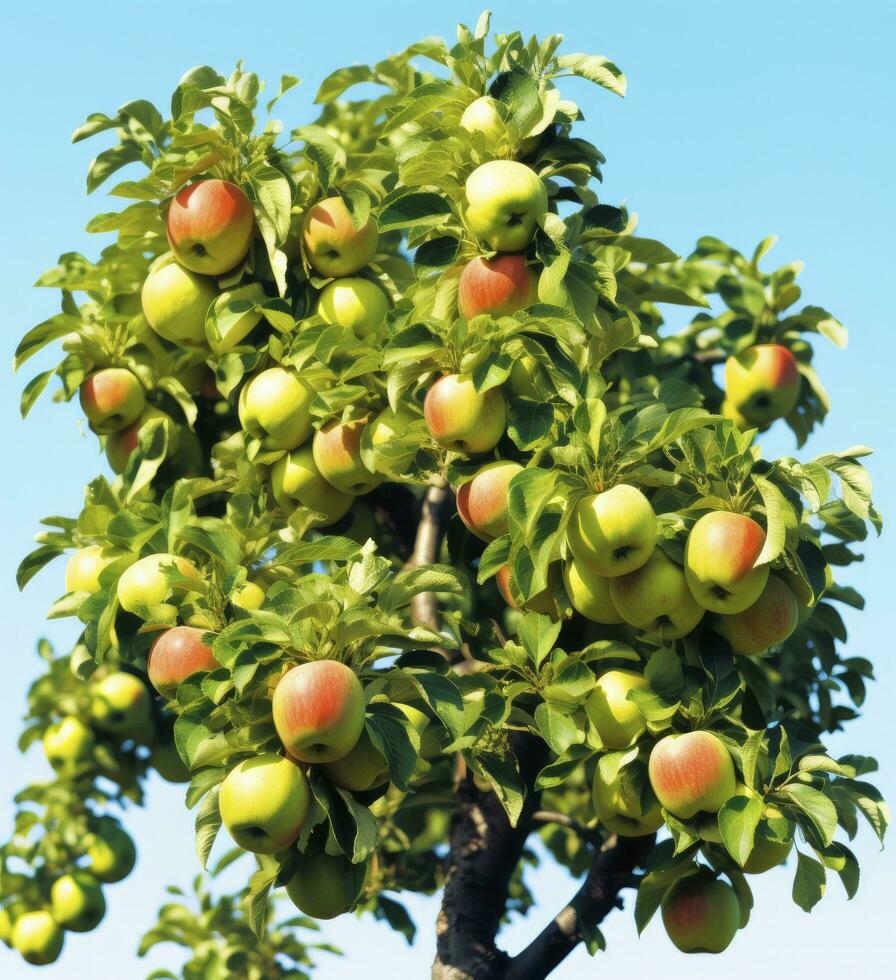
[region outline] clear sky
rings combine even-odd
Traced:
[[[635,3],[494,0],[496,28],[567,35],[566,50],[605,54],[628,74],[630,96],[623,102],[580,81],[570,87],[588,117],[584,132],[608,155],[603,200],[625,202],[642,216],[641,232],[686,253],[700,234],[712,233],[747,251],[768,231],[781,235],[773,260],[805,259],[804,300],[829,307],[850,328],[850,348],[841,353],[820,340],[817,363],[834,402],[829,422],[801,456],[863,443],[878,449],[870,464],[884,516],[896,513],[896,467],[893,454],[894,345],[891,288],[894,258],[892,37],[896,34],[896,6],[891,1],[755,0],[749,4],[647,0]],[[0,259],[4,282],[3,341],[7,365],[22,331],[56,311],[57,294],[29,288],[64,250],[96,254],[102,243],[81,231],[90,215],[119,203],[84,196],[84,173],[101,140],[70,146],[69,133],[92,111],[111,113],[128,99],[149,98],[162,107],[184,70],[202,62],[227,72],[239,57],[275,87],[281,73],[298,74],[304,84],[283,101],[279,114],[290,126],[309,121],[316,84],[335,67],[377,59],[426,34],[452,35],[457,21],[476,22],[479,3],[343,2],[115,2],[46,0],[2,5],[5,91],[0,160],[3,193]],[[0,423],[9,452],[0,517],[0,616],[7,625],[0,702],[0,834],[8,834],[11,794],[43,768],[38,755],[22,759],[13,750],[26,687],[35,674],[34,641],[45,634],[67,649],[75,636],[71,621],[43,624],[44,609],[63,591],[61,563],[44,571],[20,597],[12,578],[42,515],[77,513],[83,486],[102,467],[94,438],[80,436],[77,407],[42,401],[24,424],[17,416],[23,382],[53,360],[36,358],[22,378],[0,372]],[[630,913],[616,913],[604,928],[610,948],[594,965],[580,949],[555,975],[576,978],[623,971],[668,979],[778,977],[791,968],[817,978],[869,975],[895,954],[891,886],[896,864],[863,827],[856,848],[864,874],[859,896],[847,905],[837,880],[811,917],[790,903],[791,871],[776,871],[757,881],[755,918],[720,961],[676,953],[655,921],[638,942]],[[182,806],[182,790],[152,782],[148,809],[129,816],[141,851],[136,874],[108,891],[110,913],[96,934],[69,937],[63,958],[43,976],[122,980],[178,960],[165,946],[142,967],[132,956],[170,881],[187,886],[195,870],[191,817]],[[877,755],[883,768],[879,783],[896,799],[891,715],[896,679],[893,645],[893,535],[868,546],[868,559],[848,579],[868,597],[866,614],[847,613],[851,653],[872,658],[879,672],[862,717],[831,748]],[[327,958],[316,976],[323,980],[425,977],[433,954],[434,900],[411,902],[421,935],[413,951],[384,925],[347,918],[325,927],[325,936],[345,948],[346,960]],[[544,869],[529,877],[540,905],[505,931],[506,945],[513,952],[560,907],[575,888],[564,871]],[[0,976],[19,978],[30,971],[0,946]],[[766,439],[768,453],[791,453],[790,433]]]

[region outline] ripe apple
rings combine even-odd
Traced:
[[[368,493],[377,487],[384,479],[383,475],[371,472],[363,463],[360,451],[360,443],[367,423],[361,420],[352,420],[345,422],[330,422],[317,431],[313,437],[312,448],[314,461],[321,476],[338,490],[356,496]]]
[[[212,652],[211,646],[203,641],[207,630],[189,626],[177,626],[160,633],[153,642],[149,653],[147,671],[149,681],[161,696],[171,699],[176,697],[178,685],[194,673],[211,671],[219,666]]]
[[[221,785],[219,801],[220,814],[224,825],[236,843],[246,850],[260,854],[273,854],[285,849],[297,839],[309,811],[311,795],[306,776],[295,763],[274,753],[266,753],[242,762],[229,772]]]
[[[263,286],[257,282],[251,282],[219,294],[212,303],[211,312],[215,317],[218,335],[214,338],[207,334],[208,343],[212,351],[219,355],[230,351],[239,344],[252,332],[262,319],[263,313],[257,308],[267,300]],[[226,305],[232,302],[250,303],[254,305],[235,318],[221,316]]]
[[[573,557],[563,568],[564,583],[572,605],[576,611],[591,621],[608,625],[620,623],[623,621],[612,602],[609,585],[611,580],[599,575],[590,568]]]
[[[126,611],[134,613],[142,606],[151,606],[165,603],[175,593],[180,591],[179,587],[172,587],[166,576],[166,570],[172,568],[186,578],[199,578],[199,572],[195,565],[185,558],[171,554],[159,553],[142,558],[126,569],[118,579],[117,594],[120,605]]]
[[[514,610],[532,612],[548,616],[555,622],[561,618],[550,586],[533,596],[521,606],[514,597],[511,587],[511,575],[509,565],[503,565],[494,576],[500,594],[508,606]]]
[[[654,746],[649,759],[649,778],[655,793],[663,807],[681,819],[689,819],[701,811],[716,813],[735,792],[736,777],[732,759],[723,742],[709,731],[695,731],[687,733],[667,735]]]
[[[742,612],[754,603],[763,592],[769,575],[769,565],[754,567],[765,543],[765,532],[755,521],[744,515],[721,511],[715,511],[704,515],[695,523],[689,534],[685,551],[685,573],[688,586],[697,602],[710,611],[726,614]]]
[[[278,459],[272,467],[270,476],[272,491],[276,502],[287,515],[291,514],[299,504],[322,515],[316,522],[316,526],[328,526],[341,519],[350,509],[355,499],[352,495],[343,493],[327,482],[320,473],[314,461],[312,445],[308,443]]]
[[[218,294],[214,284],[211,280],[181,267],[169,252],[154,262],[143,285],[141,294],[143,311],[149,325],[161,338],[180,345],[204,345],[206,341],[205,322],[209,308]]]
[[[81,871],[76,871],[56,879],[51,888],[51,905],[53,917],[57,924],[70,931],[79,932],[88,932],[95,928],[104,917],[106,906],[102,890],[96,879],[91,874]]]
[[[95,878],[104,883],[116,883],[126,877],[132,870],[136,862],[136,851],[133,840],[114,818],[104,817],[99,820],[95,833],[91,835],[87,853],[89,861],[86,870]]]
[[[480,256],[473,259],[465,266],[459,280],[458,302],[461,314],[468,320],[480,314],[490,314],[497,317],[510,315],[537,302],[537,275],[527,267],[525,255],[503,254],[490,259]]]
[[[247,611],[253,611],[259,609],[263,604],[266,596],[265,591],[256,583],[251,581],[247,581],[229,597],[231,604]]]
[[[791,636],[799,624],[799,604],[792,590],[781,577],[770,573],[764,589],[758,599],[751,606],[739,613],[718,616],[715,621],[718,631],[727,639],[735,653],[748,656],[755,656],[763,653],[773,646],[778,646]]]
[[[287,895],[302,913],[316,919],[331,919],[351,909],[356,903],[363,887],[367,869],[367,863],[352,864],[344,855],[335,856],[322,853],[313,855],[299,855],[295,872],[286,887]]]
[[[404,475],[416,456],[416,449],[412,449],[395,454],[391,452],[381,452],[382,448],[400,436],[411,426],[420,421],[420,416],[406,410],[395,411],[387,406],[370,423],[370,431],[371,443],[377,454],[377,466],[397,475]]]
[[[754,346],[727,359],[725,366],[725,379],[726,399],[731,411],[744,419],[750,427],[761,427],[789,414],[796,406],[800,390],[800,377],[795,357],[789,349],[779,344],[764,344]]]
[[[135,675],[121,671],[116,671],[109,674],[93,686],[91,692],[91,721],[101,730],[126,738],[145,741],[152,735],[151,702],[149,693],[143,682]]]
[[[158,741],[153,747],[151,754],[151,763],[161,778],[167,782],[177,784],[189,782],[191,778],[190,772],[181,757],[173,740]]]
[[[756,833],[753,848],[742,867],[743,873],[753,875],[765,873],[773,868],[785,863],[792,850],[793,844],[793,839],[780,839],[766,833],[761,824]]]
[[[520,464],[510,461],[495,461],[484,466],[469,480],[458,488],[456,495],[457,511],[466,527],[482,540],[491,541],[506,533],[509,528],[509,486],[512,479],[524,469]]]
[[[627,484],[620,484],[608,490],[582,498],[575,504],[567,530],[567,541],[574,557],[603,577],[615,577],[632,572],[644,565],[654,551],[656,540],[656,519],[652,505],[640,490]]]
[[[730,885],[702,871],[679,879],[669,889],[662,902],[662,920],[670,939],[679,950],[686,953],[720,953],[728,947],[739,929],[741,921],[740,907],[736,894]]]
[[[67,592],[83,592],[94,593],[100,590],[99,577],[104,568],[116,560],[119,556],[99,545],[89,545],[75,552],[68,561],[65,572],[65,587]]]
[[[348,754],[358,741],[364,728],[364,693],[360,680],[351,668],[336,660],[320,660],[303,663],[292,668],[279,681],[273,695],[273,715],[275,727],[284,746],[291,755],[300,761],[312,763],[333,762]]]
[[[233,183],[215,178],[195,182],[180,189],[169,206],[167,221],[167,234],[169,245],[181,265],[194,272],[209,275],[220,275],[233,269],[247,254],[253,236],[255,221],[252,205],[243,191]]]
[[[131,454],[137,447],[140,433],[147,423],[155,419],[160,420],[166,429],[168,440],[167,457],[171,458],[178,451],[180,444],[180,428],[169,415],[153,407],[147,407],[138,419],[126,427],[107,436],[105,442],[105,453],[111,469],[117,474],[123,473],[127,466]]]
[[[637,740],[646,729],[646,720],[635,702],[626,698],[630,690],[650,691],[649,684],[642,674],[630,670],[612,669],[601,675],[585,703],[586,715],[605,746],[611,749],[625,748]]]
[[[692,596],[688,587],[683,569],[657,547],[644,565],[632,572],[609,580],[609,590],[613,605],[625,622],[663,640],[677,639],[690,633],[703,617],[705,610]]]
[[[470,454],[485,453],[494,448],[503,436],[507,419],[507,404],[500,389],[493,388],[478,393],[471,378],[462,374],[450,374],[440,378],[429,388],[424,401],[424,418],[430,434],[440,445],[452,451]]]
[[[655,832],[664,824],[659,804],[652,796],[646,808],[642,796],[642,786],[634,776],[630,766],[620,768],[612,782],[606,783],[601,779],[599,767],[596,768],[592,791],[593,805],[600,824],[609,831],[623,837],[644,836]]]
[[[317,312],[327,323],[337,324],[353,331],[358,338],[366,338],[377,332],[382,324],[391,306],[390,298],[379,285],[363,277],[348,277],[329,282],[322,290],[318,299]]]
[[[92,757],[95,741],[93,732],[79,717],[68,715],[47,728],[42,739],[42,743],[46,758],[56,772],[71,772],[77,769],[79,765]]]
[[[378,244],[378,230],[372,217],[359,230],[354,227],[349,211],[341,197],[331,197],[316,203],[308,212],[303,229],[303,241],[306,258],[313,270],[321,276],[334,278],[350,276],[358,272],[371,261],[376,253]]]
[[[238,407],[240,423],[250,437],[260,439],[265,450],[291,450],[305,442],[312,433],[310,406],[316,394],[314,387],[294,371],[285,367],[277,366],[263,371],[249,379],[241,390]]]
[[[17,950],[26,962],[32,965],[45,965],[55,962],[62,950],[64,938],[63,931],[48,910],[24,912],[17,917],[13,926],[11,939],[13,948]]]
[[[104,368],[88,376],[81,385],[79,391],[80,404],[94,432],[104,434],[118,431],[138,419],[145,406],[145,394],[142,384],[132,372],[123,368]]]
[[[526,248],[535,233],[538,218],[548,210],[548,197],[544,184],[532,169],[518,162],[507,160],[495,160],[480,165],[468,178],[465,185],[466,207],[466,222],[473,235],[487,243],[492,250],[503,252],[521,252]]]

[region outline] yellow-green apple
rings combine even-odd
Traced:
[[[742,612],[717,616],[715,622],[720,633],[727,639],[735,653],[748,656],[758,655],[786,641],[793,633],[799,623],[799,604],[792,590],[781,577],[770,573],[764,589],[759,598]]]
[[[609,586],[611,580],[598,574],[589,567],[573,557],[564,567],[563,572],[565,586],[573,608],[586,618],[594,622],[609,625],[623,622],[612,601]]]
[[[109,674],[94,685],[91,690],[91,720],[98,729],[123,737],[145,741],[152,733],[150,695],[144,683],[135,675],[121,671],[116,671]]]
[[[635,627],[663,640],[677,639],[690,633],[703,617],[705,610],[692,596],[688,587],[683,569],[657,547],[644,565],[630,573],[609,579],[609,590],[613,605],[624,621]]]
[[[789,414],[794,408],[799,397],[800,387],[800,377],[795,357],[789,349],[779,344],[761,344],[749,348],[739,354],[730,356],[725,363],[725,379],[726,401],[731,411],[745,420],[750,427],[761,427]]]
[[[724,418],[731,420],[740,431],[745,432],[750,429],[759,427],[750,423],[732,404],[728,399],[724,399],[722,404],[721,413]]]
[[[633,775],[631,767],[626,766],[620,769],[612,781],[604,782],[601,777],[599,767],[596,768],[592,791],[593,805],[600,824],[610,832],[625,837],[644,836],[655,832],[664,824],[659,804],[648,791],[648,802],[646,806],[641,791],[646,789]]]
[[[460,486],[456,493],[456,503],[459,516],[468,529],[483,540],[491,541],[506,533],[509,528],[509,485],[513,478],[524,469],[520,464],[510,461],[495,461],[480,468],[470,480]]]
[[[167,782],[175,784],[189,782],[191,777],[190,772],[181,757],[172,739],[156,741],[152,749],[151,756],[151,763],[161,778]]]
[[[151,328],[162,338],[178,345],[196,345],[206,343],[205,322],[208,311],[217,294],[217,290],[211,280],[181,267],[170,253],[153,262],[143,286],[141,296],[144,315]]]
[[[158,553],[140,559],[124,571],[117,582],[117,594],[120,605],[126,611],[134,613],[142,606],[158,605],[166,602],[172,595],[181,591],[181,587],[170,584],[166,573],[169,568],[185,578],[195,579],[199,577],[199,571],[193,563],[183,557],[165,553]]]
[[[247,254],[253,236],[255,221],[252,205],[244,192],[232,182],[214,178],[194,182],[180,189],[170,204],[167,217],[167,234],[169,245],[181,265],[194,272],[209,275],[220,275],[233,269]]]
[[[376,333],[382,324],[391,306],[390,298],[379,285],[363,277],[348,277],[331,281],[323,288],[318,299],[317,312],[325,322],[342,326],[353,331],[358,338],[365,338]]]
[[[701,811],[715,813],[735,794],[736,777],[732,759],[723,742],[709,731],[694,731],[688,733],[668,735],[655,744],[651,752],[648,769],[651,784],[657,797],[664,808],[681,819],[689,819]]]
[[[754,521],[745,515],[721,511],[713,511],[703,516],[695,523],[688,536],[685,552],[685,573],[688,586],[695,599],[705,608],[716,613],[729,614],[741,612],[753,604],[763,592],[769,575],[769,565],[755,566],[765,544],[765,531]]]
[[[582,498],[574,505],[567,531],[567,541],[574,557],[603,577],[614,577],[630,573],[644,565],[654,551],[656,540],[656,519],[652,505],[640,490],[628,484],[620,484],[608,490]]]
[[[282,676],[275,689],[272,703],[275,728],[286,750],[299,761],[314,763],[333,762],[348,754],[358,741],[364,728],[364,693],[360,680],[350,667],[336,660],[318,660],[297,665]]]
[[[88,376],[81,385],[79,391],[80,404],[94,432],[104,434],[118,431],[137,419],[145,408],[145,394],[142,384],[132,372],[123,368],[104,368]]]
[[[105,817],[100,819],[95,832],[91,835],[87,852],[88,864],[86,869],[98,880],[105,883],[116,883],[126,877],[132,870],[136,862],[136,850],[133,840],[114,818]]]
[[[249,379],[241,390],[238,407],[240,423],[249,436],[260,440],[265,450],[291,450],[303,443],[311,434],[310,406],[316,394],[315,388],[292,369],[276,366],[263,371]]]
[[[537,302],[537,275],[527,267],[525,256],[516,254],[503,254],[490,259],[480,256],[467,263],[460,276],[458,291],[458,304],[461,313],[467,320],[484,313],[499,316],[510,315]]]
[[[676,880],[664,897],[661,908],[662,920],[669,938],[680,951],[687,953],[722,953],[730,944],[741,925],[740,906],[734,889],[728,884],[702,871]]]
[[[302,913],[316,919],[331,919],[351,909],[356,903],[363,887],[367,869],[366,861],[354,865],[343,855],[336,856],[321,853],[313,855],[298,855],[295,873],[286,886],[287,895]]]
[[[785,839],[779,838],[766,831],[768,826],[761,824],[756,833],[753,848],[742,866],[742,871],[747,874],[762,874],[786,862],[793,846],[792,837]]]
[[[229,772],[221,785],[219,800],[219,806],[222,822],[235,842],[244,849],[259,854],[273,854],[285,849],[297,839],[308,813],[311,796],[306,776],[295,763],[274,753],[265,753],[242,762]]]
[[[312,445],[309,443],[277,459],[272,467],[270,476],[272,491],[277,503],[288,516],[300,505],[322,515],[316,522],[317,526],[328,526],[339,520],[349,511],[355,498],[338,490],[326,481],[320,473],[314,461]]]
[[[168,437],[168,445],[167,456],[172,456],[177,450],[179,443],[178,427],[169,415],[153,407],[147,407],[136,421],[124,428],[107,436],[105,442],[105,453],[111,469],[118,474],[123,473],[132,453],[138,445],[140,432],[151,420],[158,419],[166,429]]]
[[[481,96],[468,105],[464,110],[460,119],[460,126],[471,133],[481,132],[487,139],[491,145],[502,137],[506,131],[504,120],[499,104],[494,98],[487,96]]]
[[[13,948],[31,965],[47,965],[56,961],[62,950],[64,935],[62,928],[58,925],[49,911],[39,910],[24,912],[17,917],[13,926],[11,940]]]
[[[339,521],[338,528],[333,530],[341,536],[346,537],[362,545],[371,539],[377,542],[378,536],[378,528],[373,511],[369,505],[362,500],[355,498],[353,505],[343,521]]]
[[[244,340],[255,328],[264,316],[258,307],[267,299],[263,286],[257,282],[252,282],[221,293],[213,301],[209,314],[209,320],[214,320],[215,329],[211,330],[207,323],[206,332],[209,346],[213,352],[220,355],[230,351]],[[243,313],[235,312],[224,314],[228,304],[239,304],[238,309],[243,309]]]
[[[214,670],[219,665],[214,656],[210,645],[203,640],[207,634],[204,629],[188,626],[177,626],[160,633],[152,643],[148,659],[147,672],[149,681],[160,695],[169,699],[175,697],[179,684],[196,672]]]
[[[469,375],[451,374],[440,378],[429,388],[424,401],[424,418],[431,436],[442,446],[452,451],[470,454],[485,453],[494,448],[503,436],[507,419],[507,405],[503,394],[499,388],[491,388],[483,392],[478,391]]]
[[[586,715],[605,746],[611,749],[620,749],[631,745],[646,729],[646,720],[635,702],[626,698],[631,690],[650,691],[649,684],[642,674],[630,670],[612,669],[601,675],[597,680],[594,688],[585,703]]]
[[[65,587],[68,592],[83,592],[94,593],[100,590],[99,576],[106,567],[117,559],[117,555],[99,545],[89,545],[75,552],[68,561],[65,572]]]
[[[502,565],[494,577],[500,594],[508,606],[514,610],[537,613],[548,616],[555,621],[561,618],[550,585],[545,589],[537,593],[521,605],[515,599],[511,586],[511,573],[508,565]]]
[[[384,757],[374,745],[365,729],[353,748],[344,756],[336,761],[324,764],[320,768],[330,782],[342,788],[355,792],[364,792],[381,786],[389,780],[388,766]]]
[[[494,160],[480,165],[468,178],[465,185],[466,209],[466,223],[473,235],[488,244],[491,249],[502,252],[519,252],[525,249],[535,233],[538,218],[547,211],[548,203],[547,191],[542,181],[532,169],[518,162],[507,160]]]
[[[57,924],[68,930],[76,932],[88,932],[95,928],[104,917],[106,906],[102,890],[95,876],[83,871],[76,871],[56,879],[51,888],[51,905],[53,917]]]
[[[250,581],[246,581],[243,585],[234,592],[230,597],[231,604],[247,611],[253,611],[258,609],[262,606],[266,596],[265,592],[257,583]]]
[[[315,433],[312,444],[313,459],[321,476],[339,491],[355,496],[369,493],[383,481],[383,475],[373,473],[364,465],[360,450],[361,439],[367,423],[362,420],[351,420],[346,422],[329,422]]]
[[[330,197],[317,203],[308,211],[303,230],[303,241],[306,258],[313,270],[321,276],[337,278],[354,275],[370,262],[376,253],[378,242],[378,231],[374,219],[370,216],[362,227],[355,229],[349,211],[341,197]]]
[[[526,353],[514,360],[508,381],[512,394],[518,398],[525,398],[538,401],[542,397],[537,381],[543,374],[543,369],[537,358],[533,355]]]
[[[95,741],[93,731],[79,718],[69,714],[48,727],[43,736],[42,743],[46,758],[54,770],[70,772],[76,769],[82,763],[92,757]]]
[[[411,426],[418,422],[421,417],[405,409],[394,410],[390,407],[386,407],[369,424],[370,438],[377,460],[378,468],[381,460],[383,469],[399,475],[404,474],[416,456],[416,449],[414,448],[396,453],[390,450],[383,453],[382,448],[399,437]]]
[[[8,948],[11,944],[13,921],[9,909],[5,908],[0,908],[0,942],[3,942]]]

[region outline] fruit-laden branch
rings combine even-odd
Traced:
[[[405,568],[412,568],[437,562],[449,512],[450,490],[443,484],[428,486],[422,501],[420,517],[413,552]],[[414,622],[438,630],[440,625],[436,598],[434,593],[421,593],[412,599],[412,618]]]

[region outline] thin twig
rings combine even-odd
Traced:
[[[597,829],[588,827],[573,818],[556,811],[538,810],[533,815],[532,819],[535,824],[546,825],[556,825],[568,829],[584,840],[595,845],[603,844],[603,837]]]

